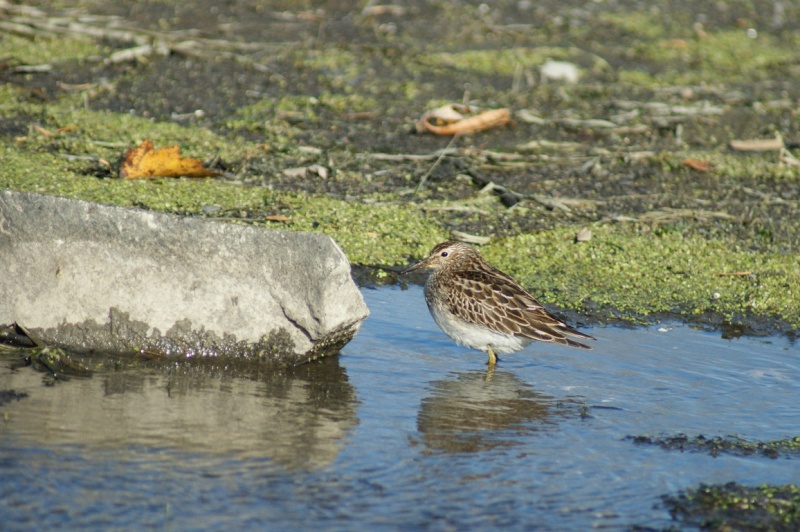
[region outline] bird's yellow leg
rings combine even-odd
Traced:
[[[487,364],[487,371],[485,381],[491,381],[494,374],[495,369],[498,359],[496,355],[490,345],[487,350],[489,358]]]
[[[493,367],[497,364],[498,358],[494,352],[491,346],[488,346],[488,361],[487,363],[489,367]]]

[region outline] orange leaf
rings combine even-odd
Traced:
[[[155,150],[151,140],[145,140],[140,145],[130,149],[126,153],[120,171],[120,178],[129,179],[159,177],[206,177],[218,175],[216,171],[204,168],[200,160],[181,157],[178,145]]]
[[[434,118],[430,113],[423,116],[417,124],[418,131],[427,131],[435,134],[444,135],[450,135],[471,133],[505,125],[510,122],[511,118],[510,111],[505,108],[485,111],[477,115],[471,116],[449,124],[442,126],[437,125],[431,122]]]
[[[708,172],[711,168],[710,162],[703,160],[687,158],[682,163],[683,165],[692,169],[696,171],[703,172]]]

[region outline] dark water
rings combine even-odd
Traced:
[[[9,357],[0,358],[0,389],[29,395],[0,404],[0,529],[17,530],[48,527],[194,529],[246,528],[351,530],[358,529],[586,529],[590,527],[621,529],[634,525],[665,527],[672,523],[659,498],[702,483],[787,483],[800,481],[800,461],[668,451],[632,443],[625,436],[644,434],[737,435],[750,439],[766,440],[800,436],[800,350],[782,338],[721,340],[719,335],[676,324],[631,330],[609,327],[589,330],[598,338],[593,351],[534,345],[505,359],[488,381],[484,354],[455,346],[435,327],[426,310],[419,286],[405,291],[395,288],[364,291],[372,315],[340,358],[277,375],[225,375],[203,368],[106,373],[44,387],[41,375],[28,368],[11,370]]]

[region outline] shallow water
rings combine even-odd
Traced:
[[[632,443],[626,435],[736,435],[757,441],[800,436],[800,362],[798,347],[781,338],[720,339],[720,334],[674,324],[632,329],[599,326],[586,331],[598,338],[592,351],[537,345],[505,357],[488,381],[484,354],[456,346],[438,330],[426,310],[420,287],[363,290],[372,315],[339,358],[277,374],[220,375],[216,369],[201,367],[113,372],[44,386],[42,376],[29,368],[10,369],[10,358],[0,359],[0,389],[29,395],[0,404],[0,519],[8,530],[50,527],[220,529],[232,526],[281,530],[315,527],[330,530],[419,528],[446,529],[486,528],[547,529],[625,528],[632,525],[663,527],[673,524],[659,497],[704,483],[780,484],[800,481],[800,461],[671,451]]]

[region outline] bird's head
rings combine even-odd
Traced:
[[[435,270],[456,269],[460,268],[469,263],[480,259],[479,253],[471,246],[462,242],[446,241],[434,246],[428,257],[419,262],[402,272],[404,274],[420,269],[431,269]]]

